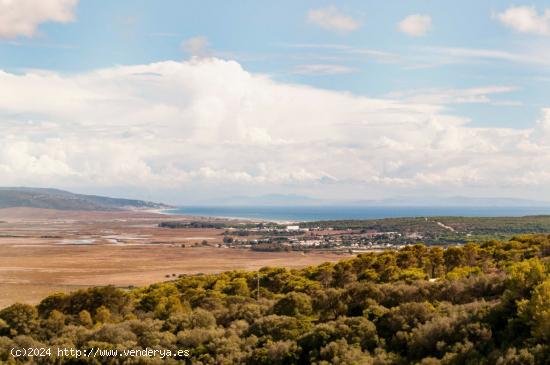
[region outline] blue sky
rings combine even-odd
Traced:
[[[33,118],[62,127],[66,117],[62,112],[28,106],[0,109],[0,123],[25,137],[26,158],[38,165],[41,158],[67,169],[67,177],[47,175],[46,182],[78,190],[130,191],[140,196],[145,186],[163,186],[170,198],[195,196],[200,185],[220,194],[256,193],[309,193],[350,198],[361,195],[443,194],[520,196],[527,190],[550,197],[544,186],[547,172],[518,170],[521,175],[537,174],[535,186],[518,179],[493,185],[505,172],[497,168],[498,162],[515,164],[531,160],[522,153],[547,154],[545,144],[527,148],[544,130],[550,86],[550,8],[543,1],[524,3],[501,1],[297,1],[126,1],[46,0],[41,2],[23,1],[3,4],[3,13],[17,15],[0,19],[0,68],[21,92],[36,87],[34,75],[41,78],[40,85],[74,88],[75,95],[114,95],[112,102],[142,98],[144,103],[160,102],[158,108],[179,107],[175,115],[161,114],[140,121],[119,119],[115,126],[132,131],[158,123],[150,153],[135,163],[151,174],[142,184],[115,179],[95,180],[98,172],[85,172],[68,160],[79,154],[71,149],[77,135],[90,135],[113,125],[85,114],[74,116],[70,135],[45,128],[39,133],[22,126]],[[235,81],[239,92],[287,87],[299,97],[315,98],[318,92],[329,91],[335,105],[345,95],[359,109],[353,117],[343,117],[348,110],[317,112],[335,117],[318,128],[326,128],[317,138],[283,142],[270,123],[261,124],[262,113],[254,114],[256,122],[221,117],[213,130],[220,145],[231,143],[223,138],[225,128],[242,128],[237,136],[249,141],[251,132],[267,144],[339,143],[336,154],[363,143],[394,142],[407,147],[406,136],[392,136],[390,132],[358,127],[366,120],[373,125],[372,114],[381,121],[392,116],[405,122],[416,112],[437,124],[425,137],[452,141],[453,159],[430,166],[398,156],[397,150],[387,150],[371,156],[372,150],[353,151],[369,178],[343,173],[335,160],[321,174],[304,167],[320,161],[315,158],[304,158],[301,166],[293,166],[292,171],[303,170],[299,178],[287,172],[287,178],[263,176],[261,159],[228,168],[231,162],[201,160],[197,153],[187,165],[176,159],[184,150],[163,151],[175,162],[162,165],[151,155],[162,155],[154,146],[169,145],[167,136],[185,138],[188,120],[183,120],[188,105],[203,105],[198,100],[222,99],[215,89],[202,90],[206,85],[177,84],[165,77],[157,95],[134,89],[144,86],[126,78],[131,67],[165,76],[189,72],[188,78],[213,74]],[[484,176],[483,163],[472,167],[466,159],[471,148],[464,140],[480,138],[476,146],[484,146],[490,175]],[[45,180],[31,161],[29,171],[16,171],[5,164],[14,184],[36,184]],[[421,157],[449,153],[433,147],[438,141],[425,145],[414,139],[409,147]],[[231,189],[196,172],[210,170],[236,176]],[[280,169],[288,155],[314,153],[298,149],[282,153],[270,168]],[[376,100],[387,104],[383,116],[361,105]],[[309,101],[293,109],[300,121],[311,115]],[[527,139],[517,144],[518,152],[509,151],[504,138]],[[156,180],[176,180],[185,174],[185,185],[165,186]],[[45,152],[55,138],[63,144],[53,156]],[[58,96],[68,110],[73,109],[70,94]],[[267,84],[243,89],[249,77]],[[193,126],[211,125],[193,113]],[[244,145],[242,154],[257,154],[256,147]],[[387,160],[394,170],[390,173],[377,162]],[[74,108],[75,113],[83,113],[92,106],[81,100],[85,108]],[[247,100],[253,110],[266,100]],[[337,142],[325,136],[334,136],[333,128],[339,128]],[[395,116],[393,109],[411,109]],[[250,176],[246,183],[239,182],[239,176]],[[106,80],[100,72],[116,75]],[[439,121],[442,117],[454,119],[452,123]],[[4,146],[17,145],[14,141],[4,141]],[[231,84],[219,86],[229,93]],[[278,105],[272,100],[268,105],[276,110]],[[544,166],[545,160],[537,161],[534,166]],[[451,163],[458,170],[447,171]],[[128,115],[122,106],[117,112]],[[4,92],[9,93],[7,80]]]

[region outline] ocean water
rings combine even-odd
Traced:
[[[165,211],[166,213],[180,215],[189,215],[209,217],[224,217],[284,221],[306,221],[329,220],[362,219],[371,219],[405,217],[455,216],[480,217],[492,217],[538,215],[550,215],[550,207],[415,207],[409,206],[401,207],[349,206],[187,206],[176,209]]]

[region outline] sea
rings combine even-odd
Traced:
[[[470,217],[503,217],[507,216],[514,217],[534,215],[550,215],[550,207],[453,207],[405,206],[401,207],[395,206],[186,206],[175,209],[163,211],[164,213],[178,215],[187,215],[207,217],[234,218],[275,221],[296,222],[326,220],[344,220],[373,219],[407,217],[461,216]]]

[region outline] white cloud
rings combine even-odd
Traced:
[[[342,14],[335,6],[330,6],[325,8],[313,9],[308,12],[306,17],[308,22],[319,26],[325,29],[338,31],[341,32],[350,32],[358,29],[361,25],[361,23],[350,16]]]
[[[44,22],[58,22],[65,23],[74,20],[74,11],[78,0],[0,0],[0,37],[5,39],[14,38],[18,36],[25,36],[30,37],[35,35],[37,27]]]
[[[238,63],[214,58],[196,58],[186,62],[162,62],[145,65],[115,67],[74,75],[32,71],[19,75],[0,71],[0,173],[3,185],[57,186],[79,190],[92,186],[96,188],[186,192],[196,197],[212,196],[215,192],[233,194],[289,191],[328,197],[365,197],[394,195],[404,191],[485,192],[492,196],[501,192],[523,194],[527,188],[546,187],[550,182],[550,162],[549,113],[544,114],[540,123],[531,129],[471,128],[466,119],[449,114],[442,104],[462,98],[462,102],[484,102],[487,95],[512,91],[510,87],[489,87],[450,92],[444,101],[429,95],[421,101],[395,95],[378,99],[273,81],[268,77],[247,72]]]
[[[408,16],[400,22],[399,21],[398,27],[401,31],[411,36],[423,36],[431,29],[432,25],[432,20],[430,16],[426,15],[415,14]]]
[[[448,47],[419,46],[411,47],[400,53],[393,53],[386,50],[355,47],[344,44],[310,44],[306,43],[282,44],[288,48],[319,51],[319,58],[323,57],[327,60],[343,62],[349,61],[353,55],[353,61],[373,61],[384,64],[401,64],[407,69],[414,69],[435,67],[444,65],[461,64],[491,64],[495,62],[507,62],[547,68],[550,64],[550,47],[544,42],[530,42],[515,49],[509,50],[474,48]],[[309,52],[307,56],[312,56]]]
[[[189,54],[194,57],[202,57],[207,56],[210,54],[208,37],[200,36],[196,36],[183,41],[181,46],[183,50]]]
[[[515,50],[509,51],[494,49],[447,47],[419,47],[415,48],[416,52],[402,57],[402,62],[409,64],[408,69],[435,67],[443,65],[458,64],[493,64],[496,62],[506,62],[546,68],[550,65],[550,50],[546,44],[535,44],[531,42]]]
[[[386,64],[399,62],[400,56],[394,53],[380,50],[361,47],[354,47],[342,44],[296,43],[281,44],[292,49],[315,50],[322,50],[324,53],[317,55],[321,58],[328,58],[338,60],[349,60],[350,55],[354,55],[354,60],[373,60],[382,63],[386,63]]]
[[[333,64],[307,64],[305,65],[299,65],[294,68],[293,73],[297,74],[312,75],[326,75],[343,74],[352,73],[357,71],[353,68],[341,65]]]
[[[518,89],[512,86],[489,86],[487,87],[482,87],[462,89],[441,89],[437,88],[431,89],[421,89],[411,90],[404,92],[396,92],[386,95],[391,98],[396,98],[404,101],[416,103],[437,105],[462,104],[482,104],[505,105],[514,106],[521,105],[516,102],[505,100],[495,100],[491,99],[490,95],[509,93]]]
[[[534,6],[519,6],[517,7],[511,7],[496,16],[505,25],[519,32],[543,35],[550,35],[550,9],[546,9],[540,16]]]

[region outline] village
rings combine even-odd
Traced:
[[[298,225],[275,226],[271,225],[257,225],[259,226],[244,229],[237,227],[227,227],[224,234],[223,246],[229,247],[248,248],[258,251],[277,251],[286,250],[304,251],[313,249],[320,250],[359,252],[363,251],[382,250],[392,248],[397,249],[407,244],[417,243],[423,238],[421,234],[416,232],[405,234],[393,231],[380,231],[369,229],[338,229],[331,227],[306,227]]]

